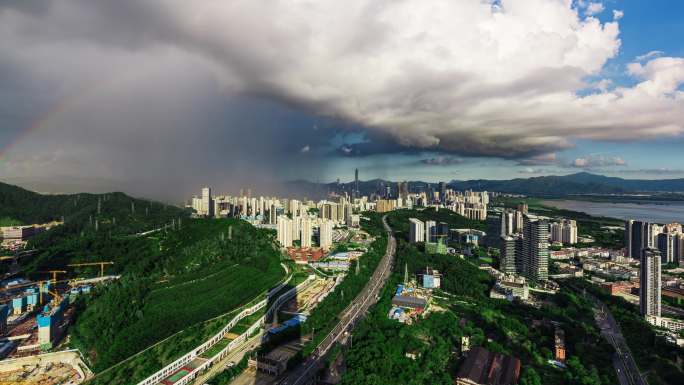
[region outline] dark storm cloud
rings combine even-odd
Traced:
[[[312,179],[325,172],[328,141],[343,127],[363,128],[370,140],[341,146],[337,155],[362,156],[373,154],[428,152],[528,160],[571,147],[575,138],[594,140],[636,140],[680,134],[684,117],[682,96],[675,92],[684,80],[682,59],[662,57],[629,66],[629,74],[639,81],[636,86],[580,96],[577,91],[590,86],[584,79],[598,76],[607,60],[615,56],[620,44],[617,20],[605,22],[585,17],[568,2],[552,2],[540,8],[538,0],[511,2],[497,8],[479,0],[457,2],[368,0],[322,1],[304,4],[283,0],[192,2],[177,0],[53,0],[0,2],[0,80],[7,81],[0,91],[2,128],[14,134],[0,136],[5,143],[53,109],[60,110],[8,153],[0,177],[11,172],[87,175],[127,181],[133,188],[169,192],[174,180],[185,178],[188,185],[221,181],[225,186],[250,183],[268,185],[297,175]],[[42,168],[40,159],[25,154],[39,154],[57,160]]]

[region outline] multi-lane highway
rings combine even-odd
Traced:
[[[646,381],[641,374],[621,332],[617,324],[612,315],[605,305],[597,299],[594,299],[597,306],[595,313],[595,318],[597,323],[601,330],[601,333],[615,349],[615,355],[613,359],[613,363],[619,380],[621,385],[648,385]]]
[[[323,365],[324,358],[329,351],[336,343],[344,341],[356,322],[362,318],[372,304],[378,300],[380,292],[391,272],[396,248],[396,241],[384,216],[383,225],[388,235],[388,242],[386,252],[368,283],[352,302],[340,315],[340,321],[318,346],[307,360],[294,370],[285,378],[277,384],[282,385],[303,385],[310,382]]]

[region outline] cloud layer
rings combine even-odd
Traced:
[[[255,98],[278,103],[296,111],[339,120],[367,130],[381,148],[434,151],[472,156],[530,159],[572,147],[574,139],[607,140],[638,140],[678,135],[684,130],[684,59],[649,55],[630,65],[628,74],[638,80],[633,87],[613,86],[600,76],[605,63],[617,54],[620,44],[617,11],[613,21],[603,22],[592,16],[604,9],[598,2],[579,8],[570,0],[503,0],[490,3],[479,0],[351,0],[347,1],[259,0],[190,2],[181,0],[59,0],[49,1],[13,1],[0,6],[0,79],[12,79],[14,86],[0,91],[0,100],[14,114],[31,104],[41,110],[70,95],[86,93],[94,85],[109,83],[107,96],[96,90],[89,99],[113,102],[120,110],[107,110],[103,103],[93,115],[89,108],[72,108],[54,130],[53,147],[66,132],[71,140],[92,144],[106,152],[119,146],[144,151],[144,144],[166,137],[165,147],[183,148],[179,139],[221,133],[225,141],[276,142],[276,153],[311,155],[330,132],[309,133],[285,124],[263,131],[255,138],[252,123],[207,121],[204,102],[220,121],[218,99]],[[129,104],[136,105],[134,122],[115,123],[117,117],[127,118]],[[358,149],[351,145],[348,154]]]

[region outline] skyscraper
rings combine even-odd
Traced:
[[[519,265],[521,241],[520,236],[501,236],[500,249],[499,270],[506,274],[515,274],[519,272]]]
[[[304,217],[301,221],[301,247],[303,248],[312,246],[312,226],[311,222],[309,218]]]
[[[277,218],[277,239],[280,244],[282,248],[288,247],[292,247],[292,220],[285,216],[282,215]]]
[[[676,233],[661,233],[657,235],[657,248],[661,255],[662,262],[667,263],[671,263],[675,262],[676,242],[677,244],[679,240]]]
[[[523,231],[524,235],[522,247],[522,261],[523,275],[534,281],[546,281],[548,278],[548,258],[549,260],[548,239],[549,225],[547,220],[529,214],[524,216],[524,222]]]
[[[409,218],[410,225],[409,234],[409,243],[424,242],[425,240],[425,224],[421,221],[415,218]]]
[[[573,244],[577,243],[577,226],[575,220],[562,219],[558,222],[551,223],[550,228],[550,242],[560,242],[566,244]]]
[[[441,203],[445,203],[446,201],[446,183],[444,182],[439,182],[439,198]]]
[[[437,229],[436,222],[434,221],[425,221],[425,242],[436,242],[437,238]]]
[[[332,221],[327,220],[323,220],[319,227],[319,246],[327,251],[332,245],[332,238],[333,226]]]
[[[653,237],[652,230],[653,228],[650,223],[641,221],[627,220],[625,226],[625,241],[627,252],[627,256],[634,259],[639,259],[642,255],[642,250],[653,246]]]
[[[354,187],[353,198],[357,198],[360,196],[359,189],[359,176],[358,169],[359,168],[355,169],[355,180]]]
[[[210,187],[204,187],[202,190],[202,215],[211,216],[213,216],[213,208],[214,208],[212,196]]]
[[[657,249],[649,248],[643,249],[640,264],[640,302],[639,302],[641,314],[645,316],[661,316],[661,258],[660,253]]]
[[[408,198],[409,192],[408,183],[409,182],[406,181],[402,182],[398,182],[398,194],[401,199],[405,200]]]

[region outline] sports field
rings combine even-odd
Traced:
[[[172,385],[180,380],[184,377],[191,372],[192,369],[188,367],[183,367],[162,381],[162,384],[167,385]]]

